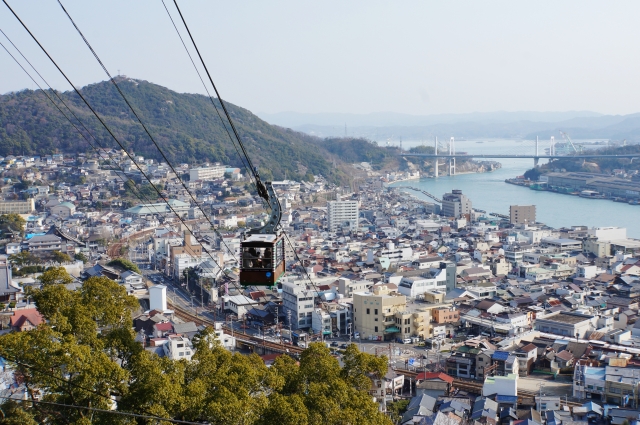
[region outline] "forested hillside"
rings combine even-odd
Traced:
[[[118,83],[161,148],[172,162],[193,164],[208,161],[215,161],[240,167],[242,163],[219,117],[207,97],[195,94],[181,94],[145,81],[120,78]],[[266,123],[246,109],[227,103],[228,109],[253,161],[265,179],[281,179],[286,176],[295,179],[309,179],[311,174],[321,174],[336,183],[348,180],[338,151],[334,156],[322,148],[320,139]],[[71,125],[49,101],[41,91],[26,90],[0,96],[0,155],[10,155],[90,152],[91,148]],[[160,154],[110,82],[101,82],[84,87],[80,90],[128,150],[150,158],[160,159]],[[97,139],[99,146],[113,148],[119,147],[73,91],[58,93]]]

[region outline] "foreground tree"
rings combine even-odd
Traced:
[[[123,287],[106,278],[89,278],[80,291],[70,291],[64,287],[69,278],[63,268],[51,268],[41,275],[42,288],[30,292],[46,322],[33,331],[6,334],[0,337],[0,355],[13,365],[32,396],[41,390],[45,395],[43,401],[109,410],[114,407],[113,397],[117,397],[117,411],[188,421],[244,425],[324,425],[339,424],[386,425],[392,423],[378,409],[368,393],[371,382],[368,377],[382,375],[386,370],[386,359],[360,353],[354,344],[345,351],[343,369],[323,344],[312,344],[301,356],[299,362],[286,355],[280,356],[269,369],[258,355],[232,354],[220,345],[211,327],[204,329],[193,339],[195,351],[192,361],[163,359],[143,349],[132,331],[132,314],[137,308],[137,299],[127,295]],[[131,417],[45,404],[5,403],[0,411],[9,412],[14,422],[0,419],[0,423],[96,424],[157,423],[137,422]]]

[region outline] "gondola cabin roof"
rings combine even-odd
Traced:
[[[245,243],[250,242],[248,243],[259,242],[268,243],[272,243],[276,240],[277,236],[273,234],[251,234],[253,235],[249,235],[244,241],[241,242]]]

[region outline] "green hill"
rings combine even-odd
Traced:
[[[145,124],[172,163],[201,163],[205,161],[218,162],[240,167],[242,163],[209,99],[203,95],[177,93],[164,87],[144,81],[120,78],[119,84]],[[331,153],[323,148],[323,140],[266,123],[246,109],[227,103],[229,111],[253,162],[265,180],[289,178],[302,180],[310,178],[310,174],[321,174],[331,181],[339,183],[349,180],[338,152]],[[41,91],[25,90],[0,96],[0,155],[8,155],[94,152]],[[110,82],[101,82],[81,88],[83,94],[129,151],[146,157],[161,160],[160,154]],[[58,93],[74,111],[105,148],[118,148],[116,144],[76,94],[72,91]]]
[[[605,155],[622,155],[637,154],[638,158],[617,158],[615,157],[582,159],[569,156],[554,160],[535,169],[528,170],[525,177],[537,180],[539,175],[557,170],[565,170],[571,172],[576,172],[580,171],[611,174],[615,169],[622,169],[632,173],[635,170],[640,170],[640,145],[628,145],[626,146],[610,147],[586,152],[590,154],[599,153]]]

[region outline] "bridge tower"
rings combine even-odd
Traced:
[[[539,167],[538,166],[539,160],[539,140],[537,135],[536,137],[535,148],[534,167],[535,168]]]
[[[438,154],[438,140],[436,135],[435,137],[435,149],[434,154],[435,152],[434,165],[434,177],[437,178],[439,177],[439,169],[438,171],[439,165],[439,161],[437,156]]]
[[[454,156],[452,155],[455,155],[455,144],[454,137],[450,137],[449,149],[449,153],[450,157],[449,162],[449,175],[455,175],[455,171],[456,161]]]
[[[555,154],[555,140],[554,136],[551,136],[550,143],[550,147],[549,154],[550,156],[554,156]]]

